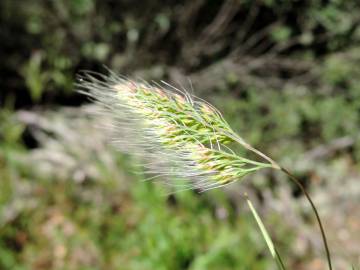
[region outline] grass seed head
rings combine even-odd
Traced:
[[[99,105],[99,110],[112,118],[113,143],[122,151],[134,155],[142,160],[149,173],[168,179],[171,184],[174,179],[180,180],[181,188],[198,188],[204,190],[219,187],[240,179],[246,175],[259,169],[272,166],[271,162],[267,163],[258,162],[238,156],[226,145],[230,143],[239,143],[252,151],[247,145],[231,128],[216,108],[204,101],[190,94],[186,91],[178,89],[165,83],[161,85],[134,81],[111,74],[109,76],[88,74],[84,75],[78,85],[81,91],[95,100]]]

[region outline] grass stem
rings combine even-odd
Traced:
[[[279,269],[282,270],[286,270],[285,266],[277,250],[274,245],[273,241],[272,241],[270,236],[266,229],[266,228],[255,208],[250,200],[247,195],[248,194],[244,194],[248,205],[255,220],[267,245],[270,252],[273,258],[276,262]]]
[[[330,251],[328,246],[327,239],[318,211],[314,203],[309,194],[299,180],[285,168],[281,167],[281,171],[285,173],[301,190],[306,197],[310,204],[314,212],[321,232],[323,243],[325,248],[328,265],[329,270],[333,270],[332,265]]]

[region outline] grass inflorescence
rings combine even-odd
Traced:
[[[203,191],[224,186],[239,180],[249,174],[264,168],[271,168],[280,170],[288,176],[302,191],[310,203],[320,228],[321,235],[324,243],[329,269],[332,270],[330,254],[323,226],[317,210],[310,196],[299,180],[288,171],[266,155],[245,142],[229,125],[218,110],[207,102],[191,94],[184,89],[179,89],[165,82],[149,84],[143,81],[136,81],[121,77],[111,72],[109,76],[88,72],[81,77],[78,86],[81,92],[89,96],[99,104],[97,111],[111,118],[110,127],[113,134],[113,142],[121,151],[133,155],[141,160],[148,173],[166,180],[165,182],[179,189],[195,189]],[[260,218],[251,202],[247,199],[250,208],[273,257],[277,261],[279,269],[285,269],[284,265],[269,236]],[[235,152],[233,144],[237,144],[260,157],[262,161],[252,160],[239,155]]]
[[[222,186],[241,179],[246,175],[263,168],[273,167],[273,163],[256,161],[237,155],[229,145],[233,143],[239,143],[245,147],[249,147],[231,128],[219,111],[207,102],[188,93],[165,83],[152,85],[144,82],[137,82],[119,77],[113,74],[100,80],[96,75],[86,74],[82,79],[80,87],[100,104],[101,112],[108,114],[113,120],[112,127],[114,142],[119,149],[140,158],[147,169],[151,173],[169,180],[176,179],[182,179],[173,184],[185,188],[194,188],[205,190]]]

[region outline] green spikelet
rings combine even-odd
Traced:
[[[99,79],[93,75],[87,74],[80,80],[79,87],[87,94],[96,100],[102,113],[108,114],[112,119],[113,141],[120,150],[136,156],[141,159],[150,173],[168,179],[172,184],[174,179],[181,180],[176,182],[183,188],[198,188],[204,190],[219,187],[236,181],[248,174],[267,167],[277,168],[277,164],[266,156],[250,146],[231,129],[218,110],[206,102],[190,94],[184,90],[180,90],[166,83],[159,85],[132,81],[112,74],[107,77],[103,76]],[[236,155],[232,149],[227,146],[230,142],[239,143],[248,150],[254,152],[264,158],[267,162],[258,162]]]

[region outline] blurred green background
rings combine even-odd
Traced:
[[[321,239],[310,208],[300,191],[283,176],[275,172],[265,170],[225,189],[198,194],[192,190],[169,195],[169,190],[159,184],[142,180],[147,177],[131,158],[113,150],[103,131],[96,128],[96,120],[89,116],[92,108],[87,99],[77,93],[74,85],[76,74],[83,69],[106,73],[106,66],[120,74],[156,81],[163,80],[194,90],[196,94],[215,104],[243,138],[287,167],[302,180],[318,207],[328,234],[335,269],[348,269],[360,263],[360,37],[360,5],[358,0],[309,1],[245,0],[140,1],[128,0],[0,0],[0,269],[87,269],[192,269],[276,269],[242,196],[245,190],[256,205],[289,269],[326,269]]]

